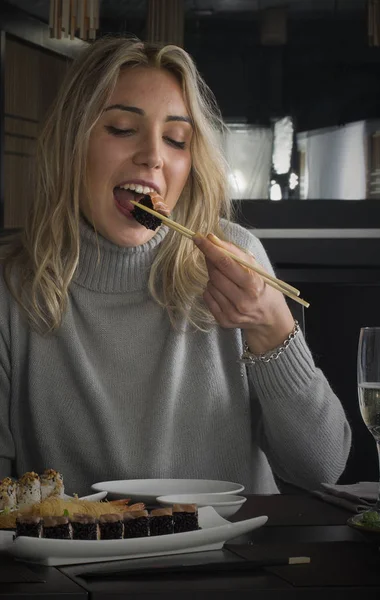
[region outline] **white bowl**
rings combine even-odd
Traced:
[[[180,494],[161,496],[156,499],[162,506],[170,506],[174,504],[196,504],[199,508],[207,506],[211,506],[222,517],[227,518],[236,513],[246,500],[246,497],[228,494]]]
[[[244,490],[244,486],[237,483],[214,480],[186,479],[138,479],[134,480],[123,480],[99,482],[92,485],[92,489],[97,492],[102,491],[107,491],[112,498],[129,498],[134,502],[143,502],[147,504],[154,504],[158,496],[178,494],[220,494],[225,495],[238,494]]]

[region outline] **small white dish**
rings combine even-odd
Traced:
[[[237,483],[214,480],[192,479],[137,479],[133,480],[124,480],[108,481],[96,483],[91,486],[94,491],[107,491],[112,497],[119,498],[129,498],[134,502],[143,502],[146,504],[155,504],[159,496],[167,495],[212,493],[221,494],[238,494],[244,490],[244,486]]]
[[[201,529],[194,531],[173,534],[139,538],[115,540],[70,540],[24,537],[19,537],[10,543],[10,537],[5,541],[6,551],[19,559],[49,566],[55,566],[119,560],[214,550],[221,549],[225,542],[245,534],[263,526],[267,522],[268,516],[259,516],[234,523],[229,522],[218,515],[212,507],[204,507],[199,509],[199,524]]]
[[[157,497],[157,501],[164,506],[171,506],[174,504],[196,504],[199,508],[207,506],[211,506],[221,517],[228,518],[237,512],[247,499],[245,497],[231,494],[178,494],[176,495],[169,495]]]

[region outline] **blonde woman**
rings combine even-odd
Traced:
[[[283,296],[256,275],[225,256],[206,234],[212,232],[244,259],[255,260],[239,248],[246,248],[270,273],[273,269],[261,244],[252,234],[230,221],[225,165],[218,143],[221,120],[214,99],[186,51],[173,46],[157,48],[132,39],[101,39],[83,52],[70,70],[40,138],[36,169],[36,184],[30,199],[31,211],[22,234],[4,249],[0,285],[0,476],[53,467],[63,473],[67,492],[85,493],[96,480],[175,477],[234,480],[244,484],[248,493],[276,493],[275,476],[304,488],[315,488],[322,482],[335,482],[343,471],[350,448],[350,429],[341,405],[320,370],[316,368],[302,334],[297,328]],[[150,231],[133,218],[131,199],[149,191],[160,194],[176,220],[200,234],[194,242],[162,226]],[[249,349],[250,364],[241,363],[244,341]],[[260,360],[280,348],[278,359]]]

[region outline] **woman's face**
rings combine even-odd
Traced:
[[[134,207],[129,200],[137,198],[132,191],[124,188],[140,186],[135,192],[145,193],[155,191],[162,196],[168,207],[172,210],[176,204],[188,178],[191,167],[190,143],[193,130],[180,85],[174,76],[167,71],[148,67],[135,67],[122,70],[112,96],[90,136],[88,155],[88,194],[81,197],[81,210],[89,222],[93,222],[98,232],[116,245],[128,247],[141,245],[153,237],[155,232],[147,229],[136,221],[131,214]]]

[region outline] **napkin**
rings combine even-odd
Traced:
[[[342,507],[352,512],[360,513],[373,507],[378,497],[379,489],[379,482],[358,482],[354,484],[342,485],[321,483],[322,490],[317,490],[313,492],[317,497],[323,500]]]

